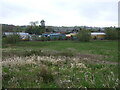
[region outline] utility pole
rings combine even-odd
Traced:
[[[120,0],[118,3],[118,27],[120,27]]]

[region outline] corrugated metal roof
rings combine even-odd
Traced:
[[[51,33],[53,34],[49,34],[52,35],[60,35],[60,33]]]
[[[15,34],[24,35],[30,35],[28,33],[20,32],[15,32]],[[14,32],[5,32],[5,35],[9,35],[14,34]]]

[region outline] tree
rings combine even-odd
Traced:
[[[26,30],[25,31],[25,32],[30,34],[34,34],[33,29],[32,31],[32,26],[27,26]]]
[[[39,22],[37,21],[33,22],[30,22],[31,26],[28,26],[25,31],[26,33],[39,35],[45,32],[45,27],[40,26],[39,24],[39,26],[35,25]]]
[[[118,31],[120,31],[116,28],[108,27],[110,28],[105,28],[106,38],[106,39],[111,40],[117,40],[118,38]]]
[[[76,35],[78,40],[81,41],[86,42],[90,41],[91,37],[90,31],[83,29],[79,31],[77,35]]]
[[[44,33],[46,31],[45,28],[46,27],[39,26],[40,32],[40,34]]]
[[[38,25],[38,21],[33,21],[35,22],[32,21],[30,22],[31,26],[36,26],[37,23]]]
[[[39,35],[45,32],[45,28],[40,26],[28,26],[25,31],[26,33]]]
[[[46,32],[53,32],[55,30],[51,27],[53,26],[48,26],[46,30]]]

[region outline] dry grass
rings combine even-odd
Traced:
[[[35,87],[39,88],[44,87],[46,87],[47,84],[50,84],[49,88],[50,87],[65,87],[69,88],[76,87],[83,88],[87,87],[88,88],[93,87],[91,88],[102,87],[110,87],[114,88],[118,85],[118,81],[117,74],[116,75],[113,68],[113,70],[109,67],[113,67],[114,69],[114,64],[113,66],[97,64],[93,64],[91,67],[90,65],[83,62],[84,59],[88,59],[89,61],[89,58],[83,58],[83,61],[82,58],[74,57],[58,56],[59,57],[53,56],[38,56],[32,55],[34,56],[22,57],[15,57],[7,58],[2,61],[3,69],[3,82],[4,87],[11,87],[12,84],[12,88],[21,87],[31,87],[31,88]],[[32,85],[27,82],[32,82],[33,87]],[[22,80],[26,80],[27,81],[22,81]],[[16,73],[15,75],[13,74]],[[4,79],[7,78],[9,79]],[[17,77],[16,75],[17,73]],[[106,71],[107,70],[109,71]],[[27,84],[24,84],[25,83]],[[7,85],[4,85],[5,84]],[[51,86],[52,85],[54,86]]]
[[[99,42],[81,43],[75,43],[67,42],[63,44],[63,42],[59,42],[55,41],[57,42],[34,42],[36,43],[30,42],[24,42],[14,48],[11,48],[3,49],[3,55],[2,59],[3,73],[3,87],[6,88],[113,88],[117,89],[118,83],[119,82],[118,75],[117,57],[116,50],[117,52],[117,48],[115,48],[115,42],[104,42],[103,44]],[[44,49],[39,49],[41,44],[42,46],[40,47]],[[30,45],[32,47],[26,47]],[[51,48],[52,50],[48,49]]]

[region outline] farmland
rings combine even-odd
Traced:
[[[3,53],[3,62],[2,60],[3,68],[3,87],[8,88],[75,88],[73,87],[82,88],[116,88],[118,85],[118,64],[117,66],[118,58],[118,42],[116,41],[109,41],[105,40],[103,41],[79,42],[75,41],[42,41],[44,42],[38,41],[30,41],[20,42],[12,45],[8,45],[8,47],[2,49]]]

